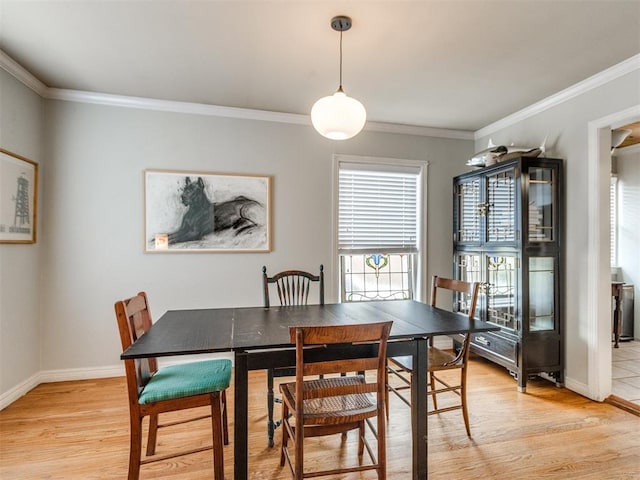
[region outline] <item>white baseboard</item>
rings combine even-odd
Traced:
[[[117,364],[119,365],[101,367],[68,369],[62,370],[52,370],[40,372],[40,383],[47,383],[78,380],[86,380],[100,378],[119,377],[125,375],[124,364]]]
[[[27,379],[6,392],[2,393],[0,396],[0,410],[2,410],[37,386],[41,383],[40,379],[40,375],[39,373]]]
[[[125,376],[124,363],[118,365],[99,367],[41,371],[6,392],[0,394],[0,410],[2,410],[17,400],[42,383],[47,383],[80,380],[87,380],[100,378],[121,377]],[[179,358],[180,357],[173,357],[169,360],[159,359],[161,366],[183,363],[189,361],[204,360],[210,358],[230,358],[233,362],[233,355],[228,353],[192,356]]]
[[[59,382],[64,381],[83,380],[123,376],[125,375],[123,365],[115,365],[117,366],[97,367],[93,368],[41,371],[7,391],[0,395],[0,411],[26,394],[34,388],[43,383]]]
[[[584,383],[576,381],[576,380],[565,376],[564,383],[565,388],[585,397],[595,401],[601,401],[601,399],[594,398],[589,390],[588,385]]]

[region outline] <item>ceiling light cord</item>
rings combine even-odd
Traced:
[[[338,90],[339,92],[343,92],[342,79],[342,70],[343,60],[342,62],[343,54],[342,39],[343,33],[341,29],[340,33],[339,48],[340,52],[339,57],[339,86]]]

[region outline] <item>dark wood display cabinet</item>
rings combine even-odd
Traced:
[[[500,331],[472,334],[472,352],[507,368],[516,379],[519,391],[525,391],[528,377],[539,374],[561,385],[563,381],[564,360],[562,303],[563,191],[563,162],[559,159],[522,157],[502,162],[455,177],[453,181],[454,227],[453,235],[454,265],[454,277],[463,280],[480,282],[482,287],[476,311],[477,318],[500,326]]]

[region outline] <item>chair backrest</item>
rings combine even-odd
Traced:
[[[136,296],[115,302],[115,310],[123,352],[150,329],[152,323],[146,292],[139,292]],[[142,358],[144,359],[125,360],[125,366],[130,402],[136,402],[140,393],[151,377],[158,369],[156,358]]]
[[[307,305],[312,282],[318,282],[319,296],[319,304],[324,306],[324,280],[323,265],[320,265],[320,271],[319,275],[314,275],[308,272],[297,270],[288,270],[280,272],[271,277],[267,277],[266,266],[262,267],[263,279],[264,307],[270,307],[269,284],[276,284],[278,297],[281,305],[293,306],[298,305]]]
[[[466,310],[465,312],[471,320],[474,318],[480,283],[476,282],[469,282],[441,277],[434,275],[432,281],[431,305],[436,307],[437,289],[446,289],[461,294],[462,296],[467,295],[467,297],[459,298],[455,301],[454,311]],[[463,304],[466,308],[462,308]]]
[[[464,296],[468,296],[468,302],[463,298],[455,298],[454,311],[461,312],[463,305],[467,311],[466,313],[470,320],[474,318],[480,283],[476,282],[468,282],[441,277],[434,275],[432,281],[431,305],[436,307],[437,289],[444,289],[449,290]],[[456,336],[462,339],[462,348],[460,348],[454,360],[451,362],[462,366],[465,369],[470,349],[470,341],[471,335],[467,333]],[[433,345],[433,336],[429,340],[430,345]]]
[[[290,334],[291,342],[296,344],[296,402],[300,402],[299,408],[302,408],[302,399],[329,397],[356,393],[377,392],[378,402],[383,402],[386,386],[386,360],[387,342],[393,321],[387,322],[328,326],[290,326]],[[303,390],[303,381],[305,376],[327,375],[348,372],[359,372],[369,370],[376,370],[375,382],[371,381],[335,388],[329,387],[308,392]],[[305,362],[304,353],[310,350],[304,347],[338,344],[363,344],[371,343],[373,348],[363,348],[363,353],[356,358],[333,360],[309,363]]]

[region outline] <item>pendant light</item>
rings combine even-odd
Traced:
[[[311,112],[311,118],[313,126],[321,135],[334,140],[343,140],[351,138],[358,134],[363,128],[366,121],[366,111],[363,105],[357,100],[345,94],[342,84],[342,32],[350,29],[352,24],[351,18],[344,16],[336,16],[331,21],[331,27],[335,30],[340,32],[340,68],[339,87],[333,95],[320,98],[313,106]]]

